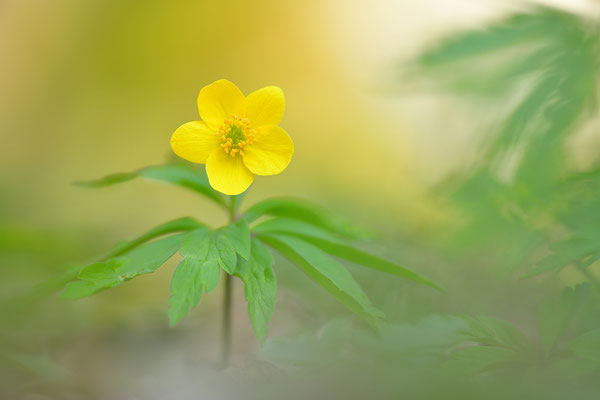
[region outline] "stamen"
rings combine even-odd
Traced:
[[[228,154],[234,157],[238,154],[243,155],[243,151],[244,147],[253,143],[256,132],[255,129],[250,128],[250,121],[246,118],[238,115],[234,115],[230,118],[226,119],[216,134],[221,137],[221,146],[226,154]]]

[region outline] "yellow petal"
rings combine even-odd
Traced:
[[[243,114],[244,110],[244,96],[238,87],[227,80],[223,79],[215,82],[201,89],[198,98],[198,107],[201,119],[213,130],[217,130],[223,124],[224,120],[230,117],[234,114]]]
[[[288,165],[292,157],[294,150],[294,145],[291,139],[283,129],[277,126],[263,126],[257,130],[254,143],[244,148],[244,163],[252,173],[259,175],[275,175],[281,173]]]
[[[255,128],[267,125],[278,125],[283,115],[285,107],[285,101],[283,91],[278,87],[270,86],[257,90],[246,97],[246,115],[249,120],[252,127]]]
[[[173,150],[178,156],[186,160],[197,163],[206,163],[207,158],[216,148],[220,148],[220,139],[213,130],[211,130],[203,121],[193,121],[182,125],[173,134],[170,142]]]
[[[210,185],[216,190],[228,195],[236,195],[245,191],[254,180],[254,176],[244,164],[242,157],[239,155],[232,157],[220,148],[211,153],[206,163],[206,170],[209,180]]]

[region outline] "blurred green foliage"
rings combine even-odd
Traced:
[[[259,239],[278,250],[272,259],[259,249],[260,260],[241,260],[237,272],[246,284],[246,299],[257,337],[264,339],[271,314],[279,323],[258,354],[262,364],[252,363],[217,374],[213,367],[195,387],[206,363],[193,361],[215,346],[200,339],[215,337],[201,322],[211,317],[191,318],[174,330],[164,330],[166,293],[139,318],[152,321],[147,331],[130,321],[142,306],[132,281],[130,298],[116,287],[113,302],[101,294],[83,303],[61,302],[50,294],[79,274],[78,285],[101,284],[102,288],[122,283],[121,274],[95,274],[94,265],[123,265],[109,261],[130,254],[161,236],[203,229],[195,219],[185,218],[167,223],[130,242],[122,242],[104,257],[95,257],[112,238],[98,238],[98,232],[79,235],[43,234],[12,225],[0,228],[0,262],[11,267],[0,311],[7,327],[0,346],[3,392],[12,398],[27,392],[48,393],[76,398],[99,398],[97,377],[76,376],[85,358],[98,365],[87,370],[114,376],[124,373],[124,382],[116,383],[116,393],[136,385],[128,378],[140,369],[157,379],[159,369],[145,370],[146,365],[181,365],[177,378],[167,374],[160,382],[176,382],[171,389],[191,386],[193,395],[230,388],[251,398],[379,398],[596,399],[600,388],[600,153],[584,168],[572,167],[579,154],[568,145],[596,116],[600,69],[600,25],[597,20],[549,8],[536,8],[496,21],[486,28],[454,34],[425,51],[410,67],[413,77],[434,81],[437,88],[472,101],[472,122],[478,122],[479,113],[494,113],[494,123],[479,133],[483,144],[476,161],[433,189],[432,197],[450,216],[429,230],[430,236],[399,229],[381,239],[391,248],[359,242],[367,234],[318,208],[290,199],[273,199],[256,203],[244,212],[246,222],[253,225],[252,247],[261,246]],[[201,174],[190,174],[179,166],[156,166],[91,182],[87,186],[107,186],[141,177],[177,184],[225,205],[225,198],[211,197]],[[389,318],[376,334],[352,318],[341,319],[336,299],[357,312],[378,318],[380,308]],[[403,283],[402,278],[432,286],[436,285],[399,265],[426,269],[446,291],[438,292]],[[170,316],[176,321],[197,303],[203,293],[193,292]],[[189,269],[181,268],[172,286],[186,293]],[[215,286],[215,275],[199,278],[207,291]],[[276,263],[278,312],[273,310],[276,288],[271,262]],[[75,260],[89,265],[83,274],[67,262]],[[191,360],[167,356],[162,351],[190,355]],[[311,286],[302,271],[322,284]],[[30,292],[35,279],[47,282]],[[388,274],[356,268],[365,265]],[[69,361],[63,354],[84,354]],[[265,287],[265,303],[256,295]],[[294,270],[286,256],[301,267]],[[111,75],[113,64],[101,74]],[[342,267],[338,259],[353,262]],[[85,350],[72,350],[75,342]]]
[[[593,183],[598,174],[598,165],[585,172],[574,171],[570,168],[566,145],[568,141],[590,118],[596,110],[599,84],[600,43],[599,28],[596,22],[558,10],[544,8],[533,12],[517,14],[495,24],[487,29],[458,34],[423,54],[418,61],[421,70],[447,84],[452,91],[467,96],[473,96],[498,109],[496,125],[489,134],[478,161],[466,173],[440,188],[440,193],[449,194],[450,203],[466,221],[455,233],[455,242],[464,244],[463,249],[479,249],[478,245],[485,246],[488,256],[501,266],[512,268],[529,268],[537,248],[551,245],[559,253],[541,261],[528,275],[578,262],[591,261],[599,228],[598,192]]]

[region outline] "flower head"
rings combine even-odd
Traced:
[[[205,164],[210,184],[216,190],[225,194],[234,195],[244,192],[254,180],[254,175],[275,175],[280,173],[288,166],[294,151],[294,145],[287,133],[278,126],[284,112],[285,104],[283,92],[279,87],[269,86],[258,90],[245,97],[234,84],[226,80],[219,80],[201,89],[198,98],[198,107],[201,120],[189,122],[179,127],[171,136],[171,147],[178,156],[191,162]]]

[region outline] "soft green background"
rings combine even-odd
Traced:
[[[87,299],[71,303],[55,298],[27,298],[33,286],[57,276],[69,265],[83,265],[109,249],[118,240],[132,237],[165,220],[189,215],[218,227],[227,217],[210,202],[178,188],[141,181],[94,191],[75,187],[73,182],[171,160],[169,136],[180,124],[197,118],[196,95],[203,86],[223,77],[234,82],[247,94],[269,84],[283,88],[288,106],[281,125],[295,141],[295,155],[288,169],[277,177],[257,178],[246,200],[249,204],[271,195],[295,195],[317,202],[375,232],[372,250],[430,276],[448,290],[445,294],[356,268],[351,269],[375,303],[396,323],[414,322],[429,314],[487,314],[510,320],[528,334],[536,336],[539,303],[565,286],[587,280],[570,269],[548,278],[519,280],[520,273],[502,264],[513,255],[520,236],[510,240],[511,226],[494,238],[489,225],[478,226],[458,237],[453,236],[463,217],[451,207],[443,189],[457,183],[459,174],[470,171],[481,157],[484,139],[519,93],[482,103],[455,90],[441,94],[436,88],[400,78],[400,65],[450,33],[465,28],[479,28],[525,6],[523,1],[307,1],[145,1],[7,0],[0,2],[0,246],[3,363],[2,391],[12,398],[47,392],[53,398],[164,398],[178,393],[185,399],[210,385],[197,384],[199,376],[216,387],[247,373],[277,377],[278,372],[254,358],[258,348],[247,318],[240,285],[236,287],[234,361],[243,370],[217,375],[220,292],[215,290],[177,329],[167,329],[167,302],[174,259],[156,273]],[[288,263],[275,265],[279,288],[277,305],[269,336],[283,338],[318,329],[334,318],[349,314]],[[600,143],[597,116],[570,134],[564,155],[569,171],[583,171],[598,164]],[[597,17],[600,13],[592,1],[557,1],[580,16]],[[424,332],[437,332],[448,327],[434,318],[424,323]],[[467,193],[463,207],[474,210],[484,201]],[[418,331],[397,333],[409,341],[421,335]],[[373,349],[375,362],[386,358]],[[546,222],[530,221],[532,230]]]

